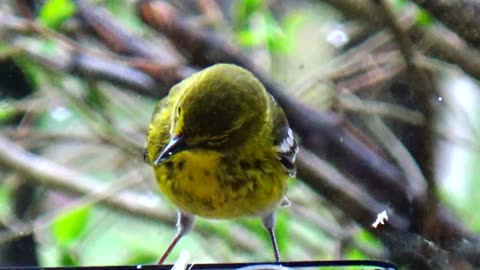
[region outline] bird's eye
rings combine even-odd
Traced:
[[[181,111],[181,107],[179,105],[177,108],[177,115],[180,115]]]
[[[210,138],[209,137],[208,144],[211,145],[216,145],[220,144],[224,142],[228,139],[228,135],[221,135],[223,136],[218,136]]]

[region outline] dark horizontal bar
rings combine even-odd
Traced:
[[[218,263],[212,264],[190,264],[185,266],[184,269],[189,270],[226,270],[231,269],[254,270],[279,270],[287,268],[293,269],[297,268],[320,267],[345,267],[352,266],[375,267],[379,270],[397,270],[397,267],[391,263],[383,261],[367,260],[333,260],[329,261],[292,261],[276,263],[269,262],[259,263],[230,263],[222,264]],[[124,265],[120,266],[93,266],[71,267],[0,267],[0,270],[168,270],[172,269],[173,265]]]

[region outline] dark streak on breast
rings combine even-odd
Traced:
[[[167,173],[166,171],[166,176],[167,180],[173,180],[174,176],[174,166],[172,161],[168,161],[164,163],[164,165],[166,169]]]
[[[251,162],[250,164],[249,162],[244,160],[240,160],[239,163],[240,166],[242,170],[248,170],[252,168]]]
[[[179,171],[182,171],[184,167],[184,160],[178,160],[178,161],[175,165],[175,169]]]

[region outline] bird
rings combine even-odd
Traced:
[[[298,149],[297,143],[284,112],[258,79],[249,71],[237,65],[221,63],[213,65],[194,74],[170,88],[169,95],[157,103],[150,122],[145,142],[144,161],[152,167],[155,180],[162,195],[178,209],[176,235],[157,263],[163,263],[180,239],[191,231],[197,216],[209,219],[234,219],[246,217],[259,217],[271,240],[275,261],[281,261],[275,234],[275,214],[279,207],[289,204],[286,194],[289,179],[295,176],[295,160]]]

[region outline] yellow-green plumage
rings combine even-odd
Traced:
[[[156,181],[161,191],[182,213],[209,218],[234,218],[248,216],[264,216],[272,215],[285,196],[289,174],[293,170],[284,164],[286,160],[292,167],[297,147],[292,136],[287,140],[291,132],[283,112],[263,86],[251,73],[240,67],[228,64],[218,64],[193,75],[172,88],[168,96],[158,104],[152,117],[146,143],[146,161],[152,165]],[[181,138],[183,146],[181,150],[174,153],[165,150],[173,138]],[[292,144],[289,150],[287,143]]]

